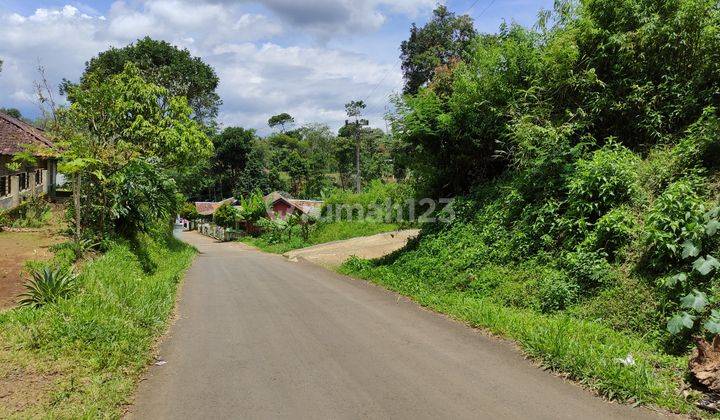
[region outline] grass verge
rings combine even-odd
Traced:
[[[264,234],[258,237],[246,237],[242,239],[243,242],[249,244],[267,252],[282,254],[291,250],[302,248],[318,244],[387,232],[400,229],[398,224],[385,223],[369,221],[334,221],[336,222],[318,223],[310,233],[308,240],[303,240],[297,227],[288,240],[287,234],[280,240],[274,240],[270,235]]]
[[[594,322],[577,319],[564,314],[541,314],[531,310],[503,306],[470,292],[444,290],[431,287],[409,272],[399,272],[388,266],[376,265],[369,261],[352,258],[339,268],[339,272],[368,280],[412,298],[421,305],[496,334],[516,341],[527,354],[548,369],[561,373],[608,398],[630,403],[642,403],[655,405],[676,412],[695,412],[694,406],[683,398],[679,391],[686,364],[686,359],[660,353],[650,344]],[[627,366],[621,362],[630,353],[636,363]]]
[[[81,273],[79,291],[69,299],[37,309],[20,308],[0,313],[0,418],[48,417],[53,418],[119,417],[122,413],[122,405],[128,402],[141,372],[150,361],[153,343],[166,328],[168,318],[173,308],[178,285],[195,252],[192,248],[170,237],[154,241],[146,237],[134,245],[118,243],[102,256],[86,264]]]

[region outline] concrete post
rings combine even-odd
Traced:
[[[20,203],[20,192],[19,175],[11,175],[10,178],[10,188],[12,200],[12,204],[11,207],[17,207]]]

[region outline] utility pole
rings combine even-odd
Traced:
[[[352,101],[345,106],[348,117],[355,117],[354,123],[352,120],[345,120],[345,125],[349,127],[353,126],[355,137],[355,157],[356,175],[355,179],[356,187],[356,192],[360,193],[362,189],[361,182],[360,150],[360,141],[361,127],[370,125],[367,119],[359,119],[361,112],[366,106],[363,101]]]
[[[356,118],[354,122],[349,120],[345,121],[346,126],[352,126],[354,131],[355,137],[355,161],[356,177],[355,175],[356,192],[360,193],[362,188],[361,183],[361,166],[360,161],[361,131],[361,127],[370,125],[367,119],[360,119]]]

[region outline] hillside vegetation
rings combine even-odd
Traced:
[[[720,15],[716,1],[699,0],[559,2],[554,12],[543,15],[534,29],[504,24],[497,35],[478,35],[464,57],[437,68],[432,79],[415,94],[398,98],[393,127],[405,161],[417,181],[418,192],[427,196],[457,196],[453,223],[425,225],[422,236],[403,251],[377,262],[350,261],[343,270],[374,280],[415,297],[425,304],[519,340],[529,353],[603,391],[606,395],[652,402],[674,408],[680,405],[667,387],[679,388],[684,370],[678,356],[688,354],[693,336],[710,337],[720,331],[718,301],[717,227],[718,169],[720,162]],[[627,366],[619,361],[631,352],[635,363]]]

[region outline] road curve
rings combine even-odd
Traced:
[[[342,276],[306,262],[290,262],[281,256],[265,254],[239,243],[218,243],[192,232],[180,236],[201,251],[187,274],[179,302],[179,318],[171,328],[159,351],[166,364],[151,367],[140,385],[134,406],[129,409],[128,417],[145,419],[228,418],[270,419],[347,419],[370,418],[417,419],[497,419],[658,418],[660,413],[609,403],[574,385],[532,366],[510,344],[489,337],[464,325],[421,308],[406,299],[368,283]]]

